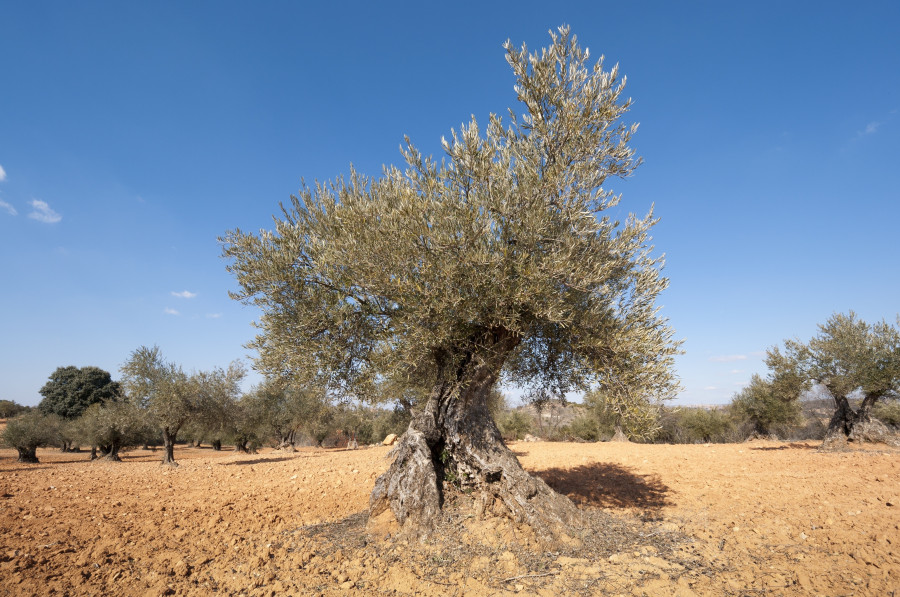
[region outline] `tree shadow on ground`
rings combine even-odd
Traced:
[[[19,467],[6,469],[7,468],[0,468],[0,473],[21,473],[34,471],[39,470],[52,468],[51,466],[40,463],[34,464],[36,463],[19,463]]]
[[[567,468],[552,468],[531,473],[544,480],[555,491],[568,496],[576,505],[597,508],[634,508],[651,511],[675,505],[669,498],[670,488],[661,482],[658,475],[641,475],[633,473],[628,468],[608,463],[597,463]]]
[[[793,442],[786,445],[776,446],[770,446],[750,447],[749,450],[764,451],[772,451],[794,449],[813,450],[817,450],[818,446],[811,445],[804,443]]]
[[[223,465],[253,465],[258,464],[280,462],[294,459],[294,456],[283,456],[285,457],[269,458],[257,458],[249,460],[232,461],[220,463]]]

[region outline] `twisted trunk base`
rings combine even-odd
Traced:
[[[174,430],[164,426],[163,431],[163,436],[164,450],[161,465],[175,467],[179,466],[174,457],[174,447],[178,429]]]
[[[30,446],[20,447],[18,446],[16,447],[18,454],[17,462],[24,463],[40,463],[36,455],[36,447]]]
[[[555,492],[543,481],[525,472],[515,456],[505,445],[487,407],[487,396],[496,378],[494,371],[499,370],[484,363],[460,370],[458,380],[438,384],[433,390],[424,410],[416,415],[394,449],[395,458],[388,471],[377,479],[370,500],[370,518],[378,517],[389,509],[405,534],[420,538],[428,535],[440,518],[445,484],[455,486],[477,499],[476,511],[480,513],[489,509],[494,515],[505,515],[517,523],[529,526],[539,538],[550,541],[570,536],[580,518],[580,513],[568,498]]]
[[[858,410],[854,411],[846,397],[839,397],[835,398],[836,407],[827,429],[825,438],[819,450],[825,452],[842,451],[847,449],[847,442],[852,441],[862,443],[884,443],[894,446],[900,445],[900,441],[895,434],[882,423],[871,417],[870,411],[877,399],[877,395],[869,395],[864,397]]]

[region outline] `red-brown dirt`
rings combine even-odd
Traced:
[[[124,463],[87,462],[86,454],[39,450],[40,465],[16,464],[13,450],[0,450],[0,595],[453,595],[900,595],[900,451],[876,444],[843,453],[817,453],[817,443],[754,442],[730,445],[650,445],[607,443],[512,443],[524,466],[587,509],[605,510],[638,530],[638,542],[604,555],[573,550],[529,555],[511,544],[516,529],[499,519],[467,519],[469,544],[451,548],[448,542],[419,546],[364,533],[363,515],[375,477],[387,469],[387,447],[351,451],[304,449],[294,453],[266,452],[256,456],[177,446],[178,469],[159,466],[160,453],[139,450],[123,453]]]

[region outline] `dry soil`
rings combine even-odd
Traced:
[[[592,517],[583,542],[551,551],[532,544],[507,520],[469,515],[463,507],[434,541],[409,544],[366,523],[365,511],[374,479],[388,467],[388,447],[347,450],[303,449],[295,453],[266,451],[255,456],[201,448],[176,447],[177,469],[159,466],[160,452],[137,450],[123,453],[124,463],[88,462],[86,454],[39,450],[40,465],[16,464],[13,450],[0,450],[0,595],[547,595],[900,595],[900,451],[881,445],[854,446],[846,453],[817,453],[817,443],[754,442],[731,445],[649,445],[606,443],[512,443],[524,466],[578,503]]]

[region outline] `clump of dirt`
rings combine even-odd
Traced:
[[[161,452],[138,450],[122,453],[123,462],[88,461],[88,455],[39,450],[40,465],[17,464],[14,450],[0,450],[0,595],[281,595],[561,595],[777,595],[888,594],[900,585],[900,450],[881,444],[852,445],[846,453],[819,453],[817,442],[787,443],[764,440],[741,444],[678,446],[607,443],[519,443],[511,445],[525,468],[574,500],[584,513],[583,533],[570,544],[548,548],[513,523],[488,511],[477,512],[465,495],[450,496],[442,525],[428,541],[408,543],[392,532],[389,521],[368,521],[365,513],[375,478],[388,468],[387,447],[345,451],[305,449],[292,453],[267,451],[254,456],[204,448],[175,448],[180,468],[159,467]]]

